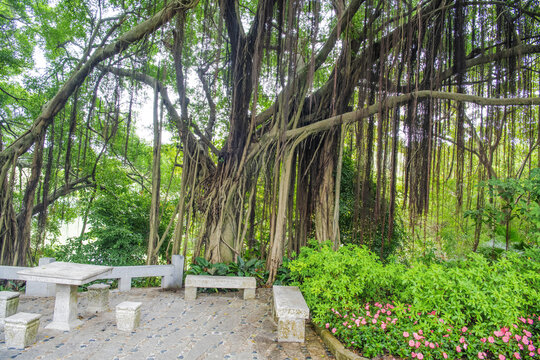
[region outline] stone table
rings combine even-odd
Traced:
[[[51,263],[17,272],[22,280],[56,284],[55,305],[54,307],[53,320],[46,328],[64,331],[69,331],[83,323],[77,317],[77,287],[97,279],[103,274],[112,271],[112,267],[84,264],[60,262]]]

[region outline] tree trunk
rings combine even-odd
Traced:
[[[27,184],[23,202],[23,206],[17,217],[18,230],[15,245],[15,250],[13,260],[13,265],[20,266],[25,266],[27,262],[27,256],[30,249],[30,240],[32,213],[34,204],[35,194],[40,175],[43,162],[43,152],[46,129],[44,129],[42,134],[38,138],[34,152],[31,170],[31,174]]]
[[[158,111],[158,104],[159,94],[157,84],[156,85],[154,95],[153,122],[153,129],[154,137],[153,152],[152,175],[152,195],[150,213],[150,226],[148,242],[147,257],[147,265],[156,264],[157,262],[157,258],[156,254],[159,249],[155,249],[159,238],[159,232],[160,218],[159,214],[160,200],[161,170],[160,166],[161,158],[161,123]]]

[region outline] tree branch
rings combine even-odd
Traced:
[[[8,147],[0,153],[0,164],[8,163],[11,159],[24,153],[30,148],[42,132],[42,130],[52,123],[55,116],[65,105],[68,99],[73,93],[84,81],[97,64],[120,53],[126,49],[132,44],[142,39],[149,34],[154,32],[171,19],[179,9],[187,9],[191,8],[197,4],[199,0],[193,0],[189,1],[175,1],[171,2],[162,10],[148,20],[136,26],[126,33],[122,35],[115,41],[106,46],[98,48],[86,62],[76,71],[71,76],[58,91],[48,103],[43,106],[41,113],[35,120],[31,128]]]
[[[171,118],[175,121],[178,130],[182,139],[186,138],[186,143],[185,145],[193,154],[198,142],[189,130],[187,125],[182,120],[176,109],[170,100],[166,87],[154,78],[146,74],[119,68],[101,66],[99,67],[115,75],[125,77],[129,77],[148,85],[149,86],[153,87],[157,84],[159,92]],[[200,138],[203,143],[208,146],[216,156],[219,152],[211,142],[194,126],[195,132]],[[216,166],[208,156],[206,162],[207,166],[212,169]]]
[[[336,126],[353,123],[377,113],[381,107],[386,108],[398,106],[406,103],[416,98],[424,98],[443,99],[475,103],[482,106],[517,106],[521,105],[523,106],[540,105],[540,97],[522,98],[488,98],[477,96],[457,93],[424,90],[401,95],[389,97],[382,101],[356,111],[346,113],[325,119],[296,129],[288,130],[286,134],[287,139],[291,139],[299,137],[304,138],[312,134],[328,130]]]

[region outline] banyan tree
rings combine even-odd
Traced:
[[[177,0],[132,2],[110,1],[85,3],[84,28],[58,47],[69,49],[70,41],[79,47],[75,61],[64,61],[62,85],[50,92],[28,130],[0,138],[0,240],[3,264],[23,265],[27,260],[32,216],[42,214],[59,193],[41,185],[45,180],[54,123],[72,116],[73,132],[84,133],[85,121],[102,115],[96,109],[96,97],[126,98],[137,88],[144,88],[154,95],[154,134],[159,132],[158,120],[163,116],[174,125],[182,161],[181,189],[170,225],[170,252],[179,254],[192,245],[194,256],[203,256],[213,262],[232,261],[253,245],[254,232],[258,232],[260,256],[266,259],[271,283],[284,255],[298,251],[310,237],[340,245],[339,215],[344,148],[354,160],[354,198],[352,238],[366,244],[375,226],[382,228],[380,252],[392,242],[396,212],[403,206],[412,219],[430,212],[430,195],[437,190],[441,177],[451,173],[455,180],[456,215],[463,210],[466,189],[464,175],[477,163],[481,179],[515,175],[527,165],[537,166],[540,158],[540,97],[540,7],[534,1],[434,0],[417,1],[377,0],[290,1],[276,0],[242,1]],[[100,187],[92,173],[75,175],[75,147],[80,154],[97,148],[71,142],[71,134],[64,134],[65,157],[63,186],[66,194],[84,185]],[[99,143],[103,147],[118,132],[129,133],[130,106],[119,106],[107,115],[109,126]],[[29,153],[33,159],[23,199],[13,199],[18,162]],[[153,216],[150,227],[159,219],[159,164],[153,167]],[[152,263],[164,239],[150,230],[148,260]],[[504,146],[507,156],[519,159],[505,169],[496,164],[496,155]],[[527,142],[526,155],[511,152],[517,140]],[[154,143],[154,158],[159,157],[159,135]],[[92,158],[96,167],[100,166],[100,155]]]

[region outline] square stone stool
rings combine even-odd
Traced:
[[[109,306],[109,290],[110,286],[106,284],[95,284],[88,286],[88,292],[87,296],[88,300],[88,311],[93,312],[99,312],[108,310]]]
[[[8,348],[12,348],[23,349],[35,342],[40,322],[41,314],[29,313],[20,312],[5,319],[5,343]]]
[[[141,302],[134,302],[126,301],[121,303],[116,306],[116,318],[117,326],[118,330],[125,331],[132,331],[139,326],[141,313],[140,309],[142,304]]]
[[[0,329],[3,328],[5,322],[5,318],[9,317],[16,314],[18,308],[19,300],[19,293],[10,291],[0,291]]]

